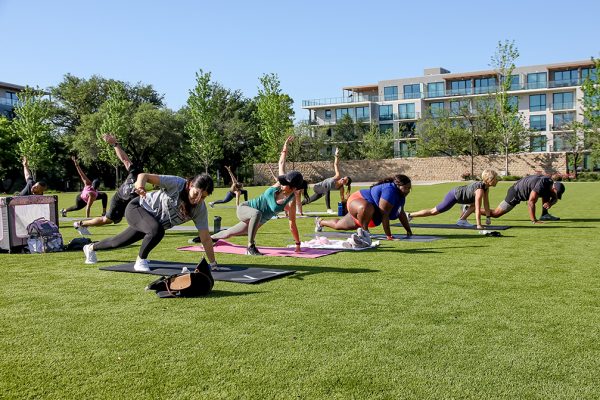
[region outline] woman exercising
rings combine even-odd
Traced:
[[[484,229],[481,220],[481,203],[483,202],[486,217],[486,224],[490,226],[490,220],[491,212],[489,204],[489,187],[496,187],[498,180],[498,175],[496,171],[489,169],[482,171],[481,180],[468,185],[460,186],[451,189],[440,203],[432,209],[425,209],[415,212],[407,214],[409,221],[414,218],[431,216],[440,214],[449,210],[456,204],[464,204],[466,208],[462,212],[456,224],[463,227],[473,227],[473,225],[467,221],[467,217],[475,211],[476,225],[478,229]]]
[[[76,157],[72,155],[72,159],[79,175],[84,185],[82,192],[76,196],[74,205],[66,209],[62,209],[61,213],[63,217],[66,217],[68,212],[75,211],[85,208],[86,218],[90,218],[90,212],[92,205],[96,199],[100,199],[102,202],[102,215],[106,215],[106,210],[108,199],[107,194],[98,190],[100,183],[99,178],[92,181],[88,178],[79,165]]]
[[[300,239],[296,223],[296,192],[302,191],[307,198],[307,184],[299,171],[290,171],[285,174],[285,162],[288,144],[292,141],[292,135],[285,140],[278,164],[279,172],[276,184],[270,187],[260,196],[243,203],[237,208],[237,216],[240,222],[232,227],[212,235],[213,240],[224,239],[234,236],[248,235],[247,255],[259,256],[263,254],[256,248],[255,239],[258,229],[272,218],[285,209],[289,219],[289,227],[296,244],[295,251],[300,253]]]
[[[409,236],[413,235],[406,215],[402,210],[404,206],[406,197],[411,191],[411,180],[405,175],[399,174],[381,180],[367,189],[363,189],[352,194],[347,201],[348,213],[340,219],[323,220],[317,217],[315,231],[318,232],[322,231],[322,227],[328,227],[337,230],[352,230],[360,227],[364,231],[368,231],[370,227],[382,226],[388,240],[393,239],[390,227],[390,220],[399,219]]]
[[[225,166],[230,176],[232,183],[230,189],[222,200],[218,200],[213,202],[209,202],[210,207],[214,207],[215,204],[222,204],[231,201],[235,196],[236,200],[236,206],[239,206],[240,196],[243,195],[244,197],[244,201],[248,201],[248,191],[243,188],[243,184],[237,180],[235,176],[232,172],[230,166]]]

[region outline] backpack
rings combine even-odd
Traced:
[[[204,296],[211,292],[214,285],[214,281],[209,264],[203,257],[193,272],[187,272],[176,274],[166,277],[162,277],[154,281],[147,286],[145,290],[155,290],[158,296],[162,298],[167,297],[193,297]]]
[[[29,236],[27,242],[30,253],[42,253],[63,251],[63,239],[56,224],[42,217],[35,220],[27,226],[27,231]]]

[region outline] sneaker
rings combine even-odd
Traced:
[[[361,229],[363,228],[358,228],[357,231],[357,235],[361,237],[366,244],[368,244],[368,246],[371,246],[372,242],[372,239],[370,234],[368,231]]]
[[[552,215],[550,214],[543,214],[539,219],[539,220],[544,221],[556,221],[560,220],[560,218]]]
[[[371,246],[367,243],[364,237],[356,233],[353,233],[349,239],[348,240],[348,241],[354,249],[355,248],[366,248]]]
[[[413,218],[410,213],[406,212],[405,212],[407,219],[408,222],[411,222]]]
[[[471,228],[475,226],[467,221],[468,220],[459,219],[456,223],[456,225],[463,227],[466,227]]]
[[[337,212],[331,209],[328,209],[327,212],[327,214],[337,215]]]
[[[76,221],[73,225],[74,227],[81,236],[91,235],[91,233],[88,229],[87,227],[81,225],[81,221],[77,222]]]
[[[134,270],[138,272],[149,272],[150,270],[149,264],[147,259],[142,259],[138,256],[134,265]]]
[[[211,208],[214,208],[214,202],[210,202],[208,203]]]
[[[262,256],[263,254],[258,250],[254,244],[247,248],[246,255],[258,256]]]
[[[322,232],[323,228],[320,224],[321,220],[321,218],[316,218],[315,221],[315,232]]]
[[[85,264],[93,264],[97,263],[97,258],[96,253],[93,249],[93,244],[88,244],[83,247],[83,251],[85,255]]]
[[[66,218],[67,217],[67,213],[65,209],[61,209],[61,212],[60,210],[62,217]]]

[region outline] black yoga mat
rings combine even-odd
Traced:
[[[219,270],[212,271],[213,279],[220,281],[255,284],[289,275],[294,274],[294,270],[281,270],[269,268],[258,268],[239,265],[219,265]],[[150,272],[140,272],[133,270],[134,263],[122,264],[113,266],[99,267],[100,270],[120,272],[142,273],[165,276],[168,276],[182,272],[182,268],[187,267],[189,271],[193,271],[197,265],[193,263],[174,262],[149,260]]]
[[[467,227],[459,226],[455,224],[430,224],[410,223],[411,228],[428,228],[451,229],[458,229],[477,230],[476,226],[471,227]],[[490,231],[505,230],[511,228],[510,226],[497,226],[493,225],[485,226],[484,230]],[[403,226],[399,223],[394,223],[390,226],[401,227]]]

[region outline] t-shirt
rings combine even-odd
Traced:
[[[553,180],[547,177],[540,175],[533,175],[522,178],[513,185],[516,199],[520,201],[527,201],[532,191],[535,191],[540,197],[545,198],[550,197],[552,193]]]
[[[467,185],[460,186],[455,188],[455,198],[458,204],[471,204],[475,202],[475,193],[478,189],[482,189],[486,192],[488,190],[487,186],[482,181],[477,181]]]
[[[140,200],[142,207],[157,217],[162,226],[166,229],[193,220],[196,228],[199,230],[204,230],[208,229],[208,213],[204,202],[192,206],[189,214],[183,214],[180,209],[182,202],[181,193],[184,189],[186,184],[186,180],[180,177],[167,175],[159,175],[159,182],[160,190],[147,193],[145,197]]]
[[[119,188],[116,193],[119,198],[125,201],[131,200],[137,197],[137,192],[136,194],[134,190],[135,183],[139,174],[142,173],[142,169],[136,165],[131,165],[126,178],[123,184]]]
[[[362,197],[368,202],[375,206],[375,212],[372,219],[375,224],[380,225],[382,218],[381,211],[379,208],[379,203],[380,199],[383,199],[394,205],[389,215],[390,220],[398,219],[401,210],[405,203],[405,198],[400,192],[394,183],[389,182],[374,186],[370,188],[360,190]]]
[[[262,213],[260,224],[264,224],[279,212],[283,211],[285,207],[294,197],[294,192],[286,198],[283,204],[277,204],[276,199],[277,187],[270,187],[261,195],[244,203],[242,203],[258,210]]]
[[[85,185],[80,195],[81,199],[85,201],[86,202],[88,202],[90,193],[94,193],[96,196],[97,197],[98,195],[98,191],[91,185]]]
[[[31,177],[27,179],[26,185],[19,194],[21,196],[33,195],[32,191],[32,187],[33,187],[35,183],[33,179]]]
[[[314,192],[318,194],[326,194],[326,193],[331,191],[335,186],[336,179],[333,177],[324,180],[315,184],[313,187]]]

